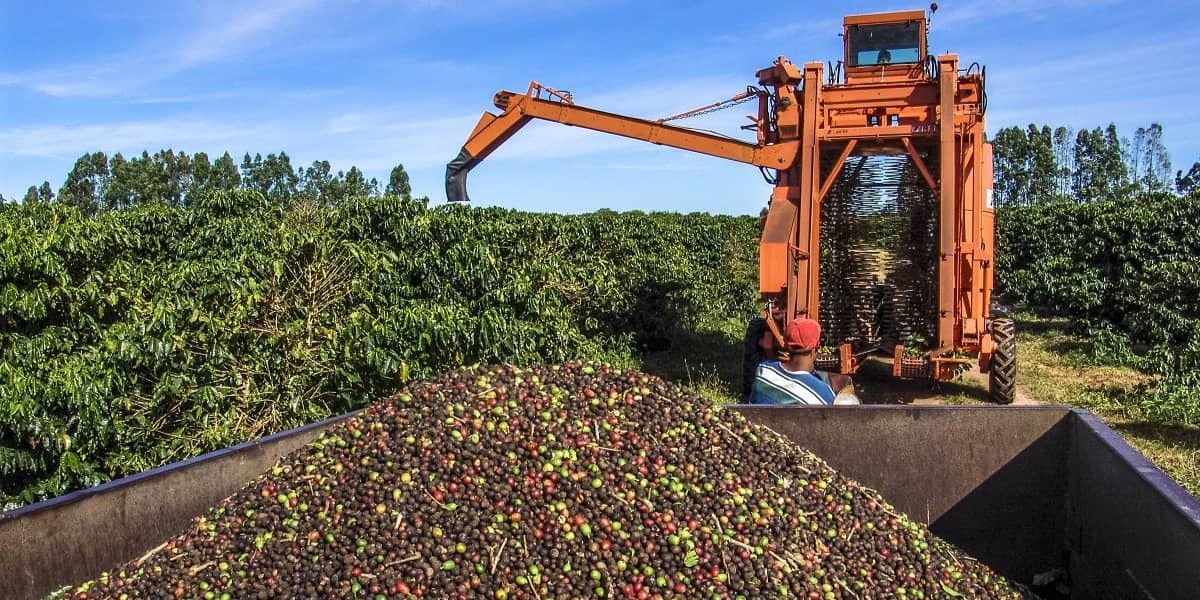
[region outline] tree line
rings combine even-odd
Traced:
[[[193,154],[167,149],[128,158],[119,153],[108,156],[103,152],[86,153],[78,158],[56,194],[48,181],[38,186],[30,186],[23,199],[25,203],[47,203],[56,201],[75,206],[88,215],[150,203],[162,203],[176,207],[186,207],[202,196],[215,192],[241,190],[258,192],[272,202],[282,202],[301,197],[315,199],[326,205],[336,205],[350,198],[376,197],[382,194],[411,198],[410,178],[402,165],[394,166],[382,191],[379,180],[367,177],[354,165],[347,171],[334,172],[328,160],[317,160],[308,167],[294,168],[286,152],[271,153],[266,156],[245,154],[239,166],[227,151],[213,161],[204,151]]]
[[[1163,127],[1157,123],[1137,129],[1132,138],[1120,135],[1114,123],[1106,127],[1075,130],[1067,127],[1031,124],[1024,128],[1015,126],[1000,129],[992,139],[994,160],[995,200],[997,206],[1025,206],[1067,201],[1082,203],[1122,199],[1141,192],[1170,192],[1185,194],[1200,188],[1200,161],[1186,171],[1173,171],[1171,160],[1163,141]]]
[[[347,171],[334,172],[328,160],[313,161],[311,166],[295,168],[286,152],[244,155],[239,166],[227,151],[213,161],[204,151],[191,154],[168,149],[127,159],[119,152],[108,157],[103,151],[82,154],[56,193],[49,182],[29,187],[22,201],[47,203],[55,200],[75,206],[88,215],[155,202],[183,208],[200,196],[214,192],[239,190],[256,191],[275,203],[305,196],[333,206],[349,198],[391,195],[411,198],[411,185],[402,164],[393,168],[386,186],[353,166]],[[1156,123],[1137,129],[1131,138],[1122,136],[1111,122],[1107,127],[1075,130],[1064,126],[1037,125],[1002,127],[993,138],[995,206],[1027,206],[1066,201],[1081,203],[1122,199],[1141,192],[1169,192],[1183,194],[1200,189],[1200,161],[1185,171],[1173,171],[1171,160],[1163,141],[1163,127]]]

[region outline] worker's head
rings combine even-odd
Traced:
[[[797,318],[788,323],[784,336],[784,342],[787,351],[794,354],[805,354],[813,352],[817,349],[821,335],[821,326],[816,320],[805,318]]]

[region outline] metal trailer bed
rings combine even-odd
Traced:
[[[1036,574],[1059,568],[1069,573],[1073,598],[1150,599],[1200,599],[1200,502],[1134,450],[1092,413],[1061,407],[763,407],[737,406],[729,408],[782,434],[825,458],[833,467],[879,491],[898,508],[1008,577],[1028,584]],[[80,582],[141,555],[184,529],[191,520],[273,465],[278,457],[311,441],[321,430],[351,416],[345,415],[218,451],[0,514],[0,598],[16,600],[39,598],[64,585]]]

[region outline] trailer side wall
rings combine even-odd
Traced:
[[[851,407],[847,410],[810,411],[803,407],[779,409],[772,407],[745,406],[736,408],[743,415],[774,430],[823,457],[833,468],[878,490],[893,505],[1007,577],[1028,583],[1035,574],[1068,566],[1062,540],[1067,528],[1067,454],[1069,446],[1069,412],[1062,408],[920,407]]]
[[[0,598],[15,600],[38,599],[63,586],[92,579],[102,572],[140,556],[185,529],[192,518],[204,512],[274,465],[279,457],[311,441],[321,431],[345,415],[166,466],[0,514]]]
[[[1069,549],[1073,592],[1080,598],[1156,600],[1200,598],[1200,503],[1092,414],[1081,411],[1072,422],[1067,544]]]

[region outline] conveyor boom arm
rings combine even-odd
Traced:
[[[788,169],[798,153],[798,140],[768,145],[755,144],[713,134],[643,119],[610,113],[575,105],[570,96],[533,83],[526,94],[504,91],[497,93],[493,102],[503,111],[499,115],[485,112],[455,159],[446,166],[446,190],[448,202],[469,201],[466,190],[466,174],[480,161],[484,159],[532,119],[540,119],[617,135],[772,169]]]

